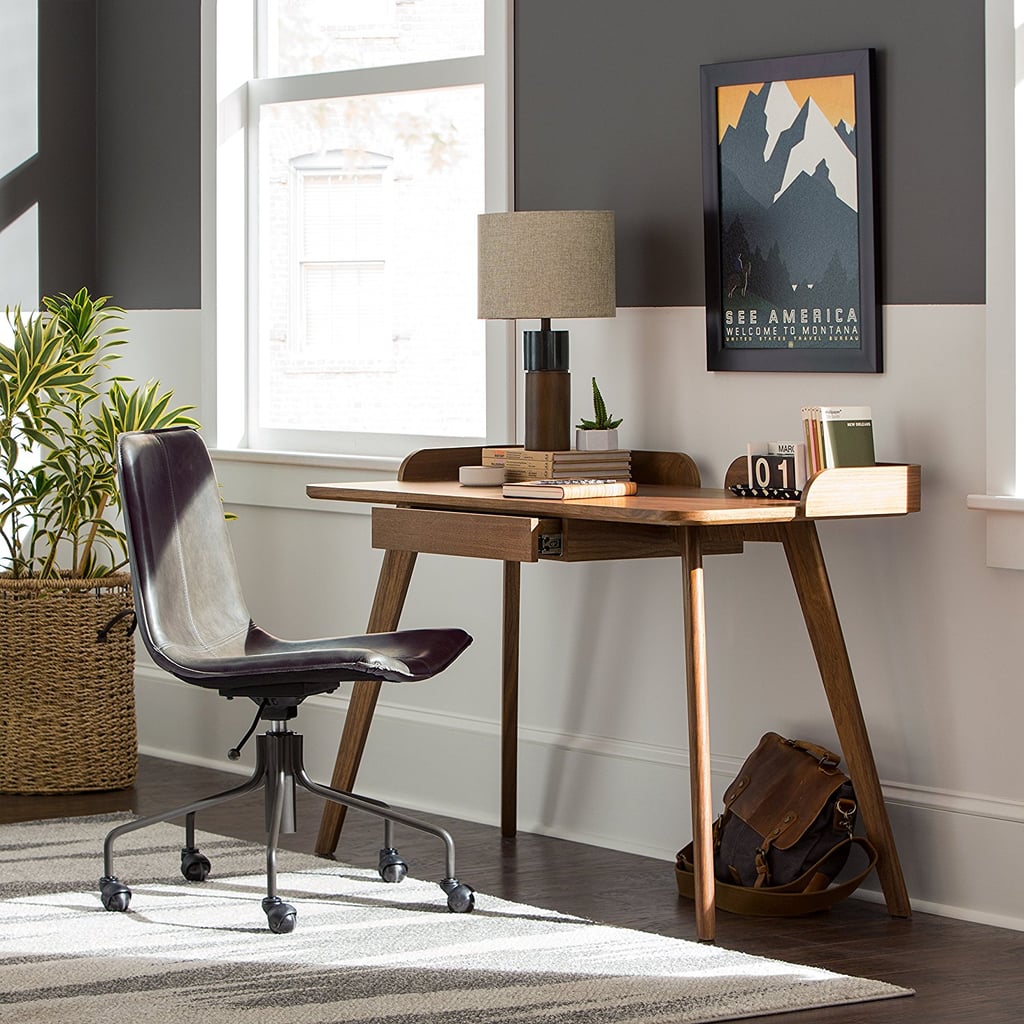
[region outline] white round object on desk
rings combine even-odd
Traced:
[[[504,470],[500,467],[471,465],[459,467],[459,483],[466,486],[500,486],[504,481]]]

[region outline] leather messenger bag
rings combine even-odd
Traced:
[[[807,741],[786,739],[772,731],[763,736],[724,795],[724,811],[713,827],[716,907],[743,915],[792,916],[824,910],[855,891],[877,863],[877,854],[868,839],[853,835],[857,806],[851,781],[839,768],[840,757],[826,748]],[[677,854],[676,876],[679,895],[694,898],[693,851],[692,842]],[[868,867],[839,884],[832,885],[855,846],[865,851]]]

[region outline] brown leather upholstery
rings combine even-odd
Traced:
[[[290,640],[277,638],[254,624],[242,595],[218,486],[209,454],[200,435],[188,427],[168,430],[122,434],[118,442],[118,468],[139,629],[146,647],[158,666],[187,682],[219,690],[223,695],[262,698],[296,698],[335,690],[343,680],[417,681],[444,671],[468,646],[472,638],[460,628],[418,629],[349,637]]]

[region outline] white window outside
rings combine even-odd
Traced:
[[[380,155],[336,152],[292,159],[288,184],[292,237],[287,278],[280,267],[268,274],[267,287],[280,292],[280,306],[289,312],[275,327],[271,314],[270,332],[281,341],[282,372],[301,373],[396,371],[395,340],[388,312],[392,302],[388,271],[393,262],[390,180],[387,174],[389,159]],[[266,399],[274,405],[274,394]]]
[[[505,325],[487,325],[476,318],[476,219],[479,212],[509,208],[508,4],[489,0],[220,0],[216,11],[217,149],[216,230],[216,445],[223,448],[401,457],[420,447],[508,438],[512,380]]]

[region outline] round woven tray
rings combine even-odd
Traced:
[[[132,600],[129,574],[120,573],[97,579],[14,579],[0,574],[0,715],[4,733],[0,748],[0,793],[61,793],[125,788],[135,783],[137,746],[134,688],[134,643],[130,635]],[[98,635],[107,629],[105,642]]]

